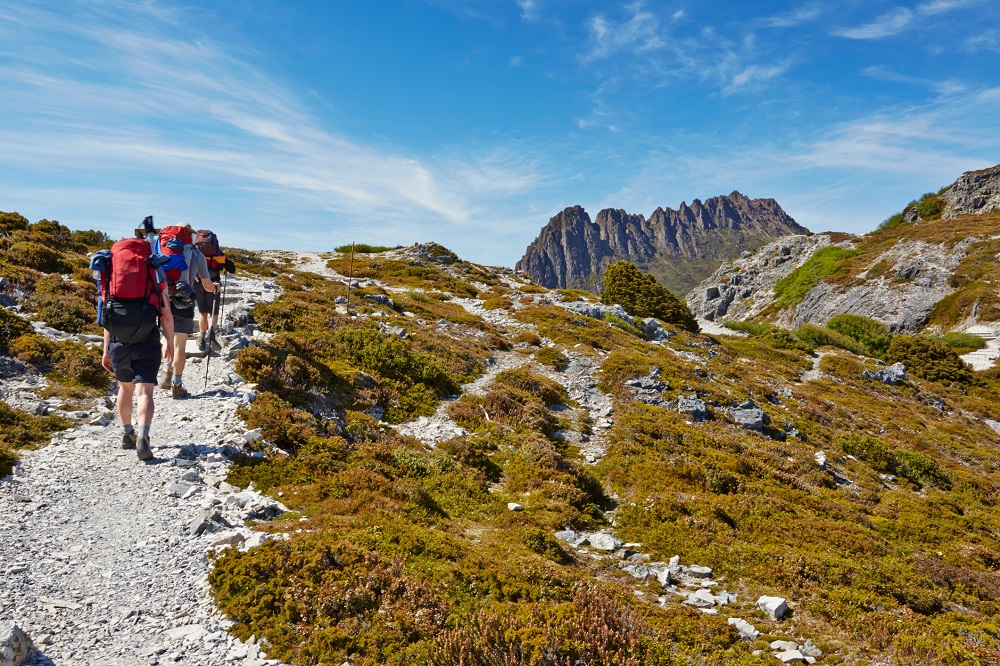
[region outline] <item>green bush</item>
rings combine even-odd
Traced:
[[[38,318],[53,328],[70,333],[92,333],[97,334],[100,330],[96,323],[96,288],[92,282],[84,285],[64,280],[57,274],[49,274],[38,280],[35,285],[35,290],[26,300],[26,307],[35,311]]]
[[[610,313],[605,313],[604,320],[605,321],[615,327],[641,338],[646,338],[647,336],[645,332],[621,318]]]
[[[938,338],[942,342],[952,348],[967,350],[975,350],[984,348],[986,345],[986,340],[981,337],[973,334],[953,331],[946,333]]]
[[[835,273],[843,261],[862,254],[862,250],[854,250],[833,246],[828,246],[819,249],[802,265],[776,283],[774,287],[776,298],[774,305],[780,308],[791,308],[801,303],[810,290],[825,278]]]
[[[931,194],[929,194],[917,204],[916,209],[921,218],[929,218],[940,214],[944,208],[944,204],[943,200]]]
[[[367,254],[372,253],[381,253],[393,249],[392,247],[376,245],[372,245],[363,243],[355,243],[353,246],[353,251],[356,253],[363,253]],[[341,253],[348,253],[352,251],[352,244],[346,244],[334,248],[334,252]]]
[[[794,331],[795,336],[800,340],[814,347],[830,346],[842,349],[858,355],[869,355],[866,347],[854,339],[828,328],[809,324],[804,324]]]
[[[568,357],[561,351],[554,347],[544,347],[537,351],[534,355],[535,360],[539,363],[553,368],[554,370],[561,371],[565,370],[568,365]]]
[[[12,408],[0,400],[0,479],[10,473],[11,469],[17,458],[13,451],[17,449],[31,448],[47,441],[50,434],[68,428],[71,423],[66,419],[54,416],[38,417],[20,409]]]
[[[525,391],[538,398],[547,406],[551,406],[559,404],[567,404],[569,400],[565,388],[557,382],[541,375],[529,371],[524,368],[516,368],[501,372],[495,377],[494,382]]]
[[[236,413],[251,428],[260,428],[263,438],[286,450],[292,450],[306,443],[309,438],[318,435],[314,417],[307,411],[294,408],[291,404],[272,393],[263,393],[249,406],[239,408]]]
[[[4,254],[6,259],[13,263],[46,273],[65,273],[70,271],[70,267],[56,250],[36,242],[24,241],[13,243]]]
[[[727,321],[723,322],[727,328],[760,338],[768,344],[772,349],[792,349],[811,353],[815,346],[804,340],[798,338],[787,330],[766,322],[740,321]]]
[[[637,317],[653,317],[692,332],[698,332],[698,325],[688,306],[659,284],[653,276],[643,273],[632,264],[625,260],[609,265],[604,274],[604,289],[601,295],[601,302],[607,305],[619,304],[631,315]]]
[[[29,323],[17,315],[4,308],[0,307],[0,351],[7,352],[12,341],[26,335],[32,334],[32,328]]]
[[[893,338],[886,352],[886,361],[891,363],[902,362],[910,374],[929,381],[967,383],[973,381],[973,373],[952,348],[945,344],[925,336],[898,335]]]
[[[901,476],[920,486],[930,483],[944,490],[950,489],[952,484],[948,475],[942,470],[934,459],[916,452],[899,449],[893,449],[881,441],[867,435],[855,434],[842,439],[841,446],[846,454],[851,455],[868,464],[876,471]]]
[[[892,340],[892,335],[888,326],[883,323],[870,318],[853,314],[845,313],[832,317],[826,324],[826,328],[859,342],[871,355],[880,358],[884,356]]]
[[[902,211],[888,217],[878,226],[877,231],[891,230],[904,224],[904,213]]]

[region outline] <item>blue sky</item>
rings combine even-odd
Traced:
[[[0,4],[0,209],[125,236],[148,213],[161,224],[183,221],[217,230],[225,245],[322,251],[352,240],[393,245],[434,239],[477,262],[511,266],[550,217],[568,205],[622,208],[639,214],[737,190],[753,197],[774,197],[793,217],[813,230],[869,231],[913,198],[952,182],[961,172],[1000,163],[1000,3],[990,0],[791,2],[590,2],[586,0],[328,0],[323,2],[115,0],[40,2],[8,0]]]

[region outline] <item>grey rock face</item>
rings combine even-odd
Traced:
[[[774,296],[774,285],[808,260],[816,250],[831,244],[829,234],[816,234],[812,236],[799,235],[787,236],[765,246],[755,253],[745,253],[738,259],[723,264],[708,278],[687,295],[687,303],[695,315],[711,321],[752,319],[772,303]]]
[[[987,169],[964,173],[942,197],[945,201],[945,207],[941,217],[948,219],[965,214],[979,214],[1000,209],[1000,165]]]
[[[890,385],[894,386],[907,381],[907,377],[904,364],[900,363],[896,363],[891,366],[872,372],[865,370],[862,371],[863,376],[867,379],[878,381]]]
[[[0,666],[20,666],[26,662],[33,652],[33,644],[29,637],[12,621],[0,622]]]
[[[751,199],[735,191],[726,196],[713,197],[703,202],[696,199],[689,206],[683,202],[677,210],[659,208],[648,218],[621,210],[603,209],[593,221],[581,206],[570,207],[553,217],[527,249],[515,268],[528,274],[535,283],[548,287],[579,287],[600,290],[605,268],[614,261],[627,260],[650,272],[670,289],[685,290],[692,286],[684,274],[686,269],[699,268],[706,273],[717,263],[748,249],[755,249],[777,237],[806,233],[773,199]]]

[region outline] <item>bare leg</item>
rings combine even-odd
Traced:
[[[153,393],[154,383],[142,383],[138,384],[136,417],[138,426],[150,427],[154,411]]]
[[[209,327],[208,318],[208,312],[199,312],[199,332],[203,333],[207,332]],[[213,326],[215,323],[213,319]]]
[[[120,419],[123,426],[132,424],[132,411],[133,407],[132,402],[135,386],[135,384],[130,382],[121,382],[119,386],[117,408]]]
[[[186,364],[186,355],[185,351],[188,338],[188,333],[174,333],[174,348],[175,350],[173,364],[173,371],[174,375],[182,375]]]

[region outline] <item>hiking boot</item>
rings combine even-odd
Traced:
[[[163,379],[159,384],[160,388],[167,390],[171,389],[172,383],[170,375],[166,374]]]
[[[121,448],[127,450],[136,449],[137,433],[134,431],[123,434]]]
[[[150,443],[148,438],[137,438],[136,442],[137,456],[140,461],[147,461],[153,459],[153,454],[150,447]]]
[[[206,332],[199,332],[197,339],[197,345],[200,351],[206,351],[208,346],[206,338],[207,338]]]
[[[171,394],[173,399],[184,399],[189,398],[191,394],[184,388],[183,384],[172,384],[170,388],[171,390]]]

